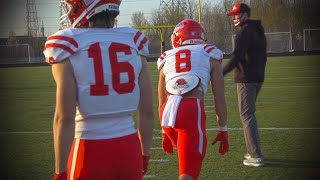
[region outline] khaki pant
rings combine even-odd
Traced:
[[[247,151],[250,155],[250,156],[255,158],[259,157],[263,157],[260,146],[260,139],[258,129],[257,120],[255,115],[256,109],[256,100],[263,83],[237,83],[238,104],[240,116],[242,122]]]

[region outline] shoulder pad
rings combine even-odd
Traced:
[[[135,33],[133,37],[133,41],[137,49],[139,54],[143,56],[149,56],[149,51],[148,46],[149,42],[147,37],[143,36],[145,35],[140,32],[141,31],[131,28],[132,29],[133,29],[134,33]]]
[[[165,62],[165,60],[166,52],[165,52],[158,58],[157,63],[157,67],[159,72],[163,66]]]
[[[67,30],[69,29],[64,29],[66,30],[59,31],[51,36],[48,37],[46,43],[45,42],[45,47],[43,52],[46,58],[46,62],[49,63],[53,63],[61,61],[69,57],[73,54],[78,51],[79,46],[77,42],[72,36],[72,34]]]
[[[216,60],[221,61],[222,61],[223,57],[223,55],[222,51],[215,46],[211,44],[206,44],[208,45],[204,45],[203,47],[206,54],[210,57]]]

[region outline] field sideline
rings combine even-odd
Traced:
[[[219,155],[217,146],[211,146],[211,142],[215,136],[217,129],[212,95],[210,90],[205,99],[207,118],[207,128],[208,142],[207,153],[199,180],[210,180],[217,179],[222,180],[245,179],[320,179],[320,173],[320,147],[318,143],[320,132],[320,122],[318,116],[319,109],[320,75],[319,67],[320,55],[316,56],[298,56],[272,57],[268,58],[265,83],[257,102],[257,115],[260,131],[262,149],[266,158],[266,166],[261,168],[245,167],[242,163],[245,147],[241,123],[238,113],[235,86],[232,79],[232,72],[225,77],[225,86],[228,109],[230,152],[223,156]],[[44,180],[53,178],[54,162],[52,136],[52,120],[55,103],[55,86],[49,66],[36,67],[0,68],[0,101],[1,105],[0,112],[2,116],[0,123],[1,157],[3,164],[2,168],[1,179],[17,179]],[[151,160],[148,172],[144,179],[178,180],[178,171],[177,154],[169,155],[162,152],[160,128],[157,113],[157,87],[158,75],[155,62],[148,62],[153,79],[154,95],[155,122],[156,126],[153,136],[153,143],[151,153]]]

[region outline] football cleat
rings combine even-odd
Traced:
[[[244,160],[243,159],[243,164],[247,166],[252,166],[257,167],[264,166],[264,159],[262,158],[249,158]]]

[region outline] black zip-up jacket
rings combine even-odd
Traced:
[[[236,83],[252,83],[263,82],[264,80],[265,69],[267,57],[266,50],[266,45],[267,45],[263,27],[260,20],[252,20],[248,19],[241,27],[239,32],[237,34],[235,40],[235,48],[231,56],[230,60],[224,68],[223,73],[224,75],[234,69],[234,79]]]

